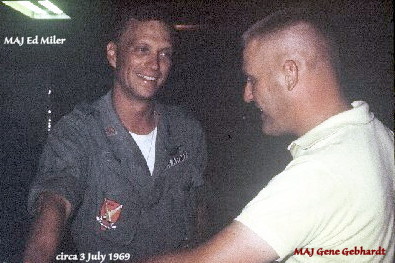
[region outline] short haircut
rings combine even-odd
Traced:
[[[254,24],[243,34],[242,38],[244,47],[252,40],[261,38],[275,34],[300,23],[305,23],[314,28],[321,39],[326,42],[327,50],[330,62],[339,77],[341,76],[341,68],[339,48],[335,35],[336,35],[329,18],[327,14],[314,10],[298,8],[289,8],[291,9],[286,9],[275,12]]]
[[[170,11],[165,5],[155,4],[138,6],[130,5],[126,5],[119,6],[112,21],[111,29],[108,35],[110,41],[118,42],[120,38],[125,31],[129,22],[133,20],[142,22],[155,20],[164,23],[168,29],[171,35],[173,43],[175,36],[175,31],[173,25],[172,19],[170,13]]]

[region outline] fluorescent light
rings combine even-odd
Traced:
[[[6,5],[14,9],[31,18],[36,19],[69,19],[71,18],[50,1],[46,0],[47,1],[37,1],[44,7],[40,8],[29,1],[1,1]]]
[[[56,15],[50,14],[45,14],[34,17],[36,19],[70,19],[70,17],[64,13],[60,13],[62,14],[54,14]]]
[[[38,1],[38,3],[45,7],[49,10],[56,14],[61,14],[64,12],[55,5],[51,2],[47,0],[44,1]]]
[[[2,1],[4,4],[18,11],[27,16],[31,17],[33,16],[33,12],[29,9],[19,3],[19,1]]]
[[[21,5],[27,8],[33,12],[33,13],[42,14],[47,14],[47,12],[39,7],[35,5],[29,1],[16,1]]]

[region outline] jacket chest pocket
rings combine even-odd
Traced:
[[[189,191],[191,188],[199,186],[204,183],[202,174],[198,170],[188,159],[187,161],[166,169],[166,177],[169,177],[170,188],[177,188],[183,191]]]
[[[186,162],[174,166],[165,170],[164,175],[167,179],[165,183],[166,187],[163,197],[160,202],[162,209],[163,217],[168,218],[166,223],[169,229],[172,229],[172,238],[177,238],[185,240],[190,238],[193,232],[196,214],[195,183],[196,178],[198,178],[199,174],[197,170],[191,163]]]
[[[165,175],[167,178],[166,184],[166,188],[163,199],[164,202],[168,202],[168,207],[176,214],[183,215],[192,213],[195,208],[196,202],[194,194],[197,186],[201,184],[199,180],[200,175],[193,165],[186,163],[172,167],[167,170]]]
[[[94,232],[97,237],[107,242],[124,245],[128,244],[133,240],[139,220],[141,211],[141,207],[139,203],[139,197],[136,183],[133,179],[129,166],[117,158],[110,152],[102,152],[96,160],[92,167],[95,171],[96,182],[92,185],[96,185],[96,189],[93,189],[92,194],[95,194],[95,217]]]

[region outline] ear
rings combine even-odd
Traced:
[[[244,88],[243,99],[246,103],[249,103],[253,101],[253,95],[251,85],[250,83],[246,83]]]
[[[289,91],[293,90],[296,85],[298,81],[298,68],[296,62],[293,60],[286,60],[284,63],[283,67],[285,79],[285,83]]]
[[[107,44],[106,52],[107,54],[107,58],[110,65],[114,68],[116,68],[116,63],[117,45],[112,41]]]

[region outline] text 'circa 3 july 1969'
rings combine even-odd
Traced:
[[[131,255],[128,253],[112,253],[106,254],[99,251],[96,253],[88,253],[70,254],[66,254],[62,252],[55,257],[56,262],[68,262],[73,261],[88,262],[102,263],[106,260],[125,261],[130,259]]]

